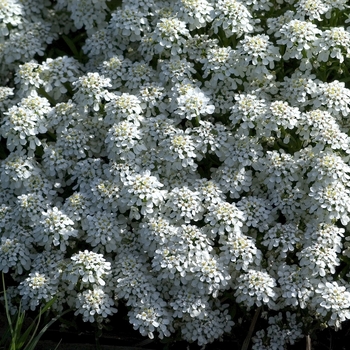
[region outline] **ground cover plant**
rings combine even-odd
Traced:
[[[263,318],[266,326],[252,333],[252,350],[282,349],[320,328],[340,329],[343,322],[350,318],[350,247],[349,229],[350,189],[349,184],[350,124],[348,118],[350,111],[350,9],[345,0],[248,0],[100,1],[90,0],[0,0],[0,136],[0,269],[6,275],[10,310],[15,312],[20,300],[23,309],[37,310],[55,297],[51,309],[56,315],[73,308],[75,316],[102,329],[121,303],[127,307],[129,321],[144,337],[178,339],[205,345],[238,328],[246,319]]]

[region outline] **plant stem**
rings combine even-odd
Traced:
[[[260,306],[256,311],[253,318],[247,335],[242,346],[241,350],[247,350],[249,346],[250,341],[253,334],[254,329],[262,307]]]

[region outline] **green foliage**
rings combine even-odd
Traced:
[[[64,314],[70,311],[70,310],[65,311],[62,315],[53,318],[43,326],[43,327],[39,332],[39,327],[41,322],[42,316],[49,311],[56,299],[55,297],[48,302],[40,309],[38,314],[30,325],[25,330],[24,328],[26,317],[26,312],[22,309],[20,304],[17,312],[12,317],[10,314],[4,278],[4,274],[2,272],[2,279],[4,298],[4,303],[7,321],[7,328],[0,341],[0,347],[9,350],[35,350],[36,346],[43,335],[52,324]]]

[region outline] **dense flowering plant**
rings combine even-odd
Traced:
[[[117,311],[120,301],[127,305],[129,320],[142,335],[162,338],[176,334],[185,340],[203,345],[213,341],[240,324],[242,314],[249,318],[258,307],[267,325],[253,336],[253,349],[283,349],[318,326],[339,329],[344,321],[350,319],[350,75],[350,8],[346,0],[240,0],[135,0],[123,1],[101,0],[0,0],[0,270],[14,280],[13,300],[22,299],[23,308],[33,309],[57,296],[53,308],[57,313],[72,307],[76,316],[100,326]]]

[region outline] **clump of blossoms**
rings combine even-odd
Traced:
[[[72,307],[76,316],[101,328],[123,303],[128,307],[128,317],[135,330],[152,339],[176,336],[202,346],[221,338],[241,324],[240,315],[252,316],[261,308],[264,327],[252,337],[254,350],[286,349],[317,326],[339,328],[350,318],[350,185],[350,72],[350,9],[345,0],[323,1],[155,0],[108,1],[82,0],[35,1],[7,0],[0,4],[0,267],[12,282],[13,303],[20,298],[24,308],[34,310],[57,295],[52,308],[57,313]]]

